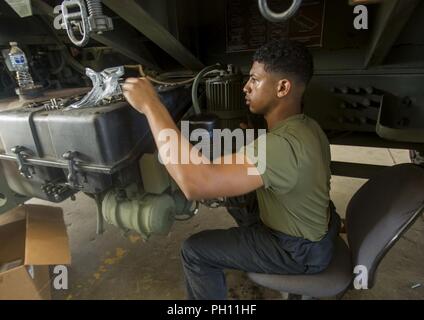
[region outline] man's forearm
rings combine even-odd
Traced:
[[[248,175],[249,170],[256,170],[255,166],[249,163],[245,155],[236,154],[220,157],[219,161],[209,165],[209,160],[190,144],[189,140],[183,136],[166,108],[161,102],[152,84],[146,78],[128,78],[122,87],[125,98],[138,111],[146,115],[161,158],[164,162],[169,173],[187,197],[194,200],[209,199],[220,197],[241,195],[257,189],[264,185],[260,175]],[[238,158],[244,161],[233,161]],[[196,156],[195,160],[190,156]],[[188,155],[188,159],[184,158]]]
[[[181,188],[183,192],[188,191],[184,188],[192,188],[191,184],[198,185],[196,179],[202,176],[202,170],[206,170],[207,164],[195,165],[190,162],[187,164],[183,164],[181,160],[181,155],[190,155],[194,147],[190,143],[181,133],[165,106],[160,103],[158,103],[144,110],[161,157],[164,162],[169,173]],[[164,161],[173,155],[167,154],[165,146],[171,142],[159,138],[164,131],[165,130],[170,130],[176,134],[178,138],[178,146],[173,146],[178,148],[177,159],[173,158],[168,161]]]

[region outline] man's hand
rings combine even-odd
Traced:
[[[145,78],[128,78],[125,82],[122,87],[124,95],[129,104],[141,113],[145,113],[148,109],[153,107],[158,104],[162,104],[153,86],[149,80]]]

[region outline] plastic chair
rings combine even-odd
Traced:
[[[349,202],[346,214],[346,229],[349,248],[341,237],[337,239],[332,261],[326,270],[319,274],[297,275],[276,275],[248,273],[249,278],[261,286],[280,291],[284,295],[290,293],[289,297],[300,296],[304,299],[315,298],[328,298],[332,297],[341,298],[353,285],[355,267],[361,266],[361,270],[366,270],[368,275],[367,289],[371,289],[374,285],[379,264],[393,246],[424,211],[424,168],[411,164],[401,164],[383,170],[358,190]]]

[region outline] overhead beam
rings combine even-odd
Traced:
[[[110,47],[119,53],[149,68],[158,69],[158,67],[153,61],[144,57],[150,57],[150,52],[140,44],[138,45],[132,41],[128,38],[128,34],[122,30],[116,29],[112,31],[106,32],[101,35],[94,34],[90,35],[93,39],[106,46]],[[53,7],[41,0],[32,0],[36,13],[44,15],[50,18],[52,24],[55,17],[53,11]]]
[[[191,70],[199,70],[205,66],[166,29],[153,18],[134,0],[125,0],[121,1],[111,0],[102,0],[103,3],[140,32],[143,34],[182,65]]]
[[[420,2],[420,0],[387,0],[381,2],[377,15],[376,22],[370,46],[365,59],[365,67],[368,68],[369,66],[382,64],[402,31],[409,20],[415,9]]]
[[[139,45],[142,49],[137,50],[135,42],[124,33],[116,29],[111,31],[105,32],[100,35],[94,34],[89,36],[99,42],[111,48],[125,56],[149,68],[152,68],[157,70],[160,68],[155,64],[157,63],[151,62],[155,60],[147,49],[143,47],[141,43]]]

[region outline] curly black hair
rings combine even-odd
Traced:
[[[255,62],[264,63],[266,71],[294,77],[298,81],[305,85],[308,84],[312,77],[314,68],[313,57],[305,46],[299,42],[287,39],[283,39],[267,43],[256,51],[253,57],[253,61]]]

